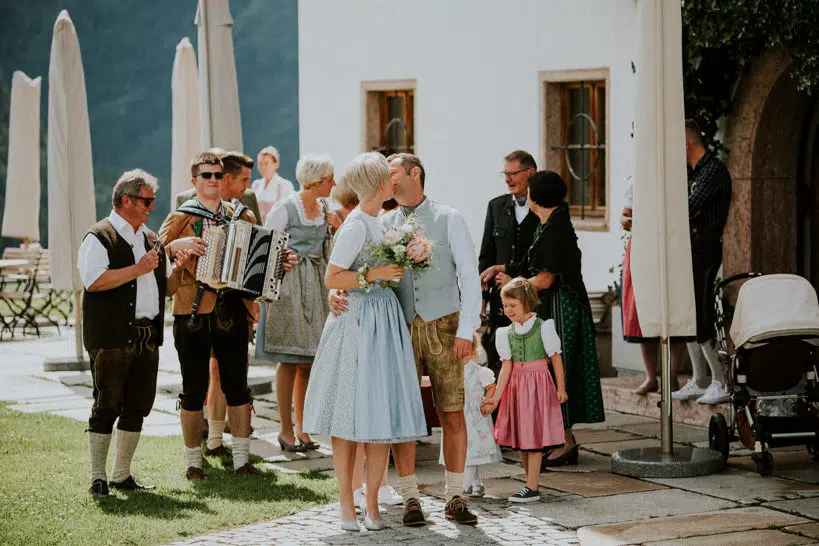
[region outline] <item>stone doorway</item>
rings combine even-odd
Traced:
[[[810,115],[805,118],[805,128],[800,160],[800,170],[798,174],[797,261],[797,272],[810,280],[814,287],[819,289],[819,100],[813,102]]]
[[[724,237],[724,267],[726,276],[745,271],[758,271],[764,273],[799,273],[812,275],[815,285],[819,277],[819,215],[816,210],[819,199],[819,158],[814,160],[819,144],[816,99],[798,90],[790,72],[792,60],[784,50],[774,50],[766,53],[752,63],[740,83],[726,133],[729,152],[727,164],[732,176],[734,195]]]

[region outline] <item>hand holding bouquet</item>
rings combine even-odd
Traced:
[[[415,271],[421,271],[430,267],[433,248],[432,242],[424,235],[416,216],[412,212],[402,226],[388,229],[379,241],[372,244],[371,251],[371,256],[378,261],[384,261],[389,264]],[[393,287],[398,286],[398,281],[389,281],[389,285]]]

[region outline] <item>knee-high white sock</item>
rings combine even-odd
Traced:
[[[703,352],[700,344],[696,342],[687,342],[687,348],[692,364],[693,376],[692,378],[700,388],[704,388],[708,386],[709,382],[707,375],[708,363]]]
[[[208,419],[208,428],[207,449],[213,450],[222,445],[223,439],[223,434],[225,429],[226,421],[219,421],[211,419]]]
[[[413,474],[408,476],[399,476],[397,480],[397,487],[399,493],[404,500],[405,505],[409,499],[413,498],[420,501],[420,493],[418,489],[418,485],[416,475]]]
[[[455,496],[459,496],[463,493],[460,488],[463,483],[464,477],[464,473],[458,473],[447,471],[445,473],[445,499],[448,500]]]
[[[121,482],[128,478],[131,474],[130,468],[132,459],[140,437],[140,432],[123,431],[118,429],[116,434],[115,447],[114,463],[111,480],[114,482]]]
[[[715,347],[712,341],[707,341],[707,342],[700,344],[701,350],[707,362],[711,372],[711,377],[712,381],[720,381],[724,386],[725,380],[722,363],[719,360]]]
[[[111,440],[111,434],[104,434],[89,432],[88,439],[88,444],[91,475],[91,482],[97,479],[101,479],[107,481],[106,466],[107,456]]]
[[[184,447],[184,455],[187,468],[192,467],[202,469],[203,463],[203,455],[202,451],[200,447],[194,447],[192,448]]]
[[[241,438],[233,437],[232,444],[232,454],[234,469],[236,470],[248,463],[250,446],[250,438]]]

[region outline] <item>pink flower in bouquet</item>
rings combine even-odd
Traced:
[[[415,235],[411,241],[407,245],[407,256],[412,262],[417,264],[425,262],[430,258],[431,252],[431,243],[419,233]]]
[[[389,244],[393,244],[397,243],[401,240],[402,236],[401,231],[397,228],[393,227],[385,231],[385,232],[382,238],[383,241]]]

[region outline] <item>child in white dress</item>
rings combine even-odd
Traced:
[[[464,365],[464,413],[467,431],[467,451],[463,482],[464,494],[474,498],[484,496],[484,487],[479,474],[479,466],[501,461],[502,454],[494,439],[494,427],[491,415],[491,409],[487,408],[486,413],[482,412],[482,402],[485,397],[494,393],[495,381],[494,373],[486,365],[488,359],[477,334],[473,336],[472,354]],[[444,464],[442,448],[439,464]]]

